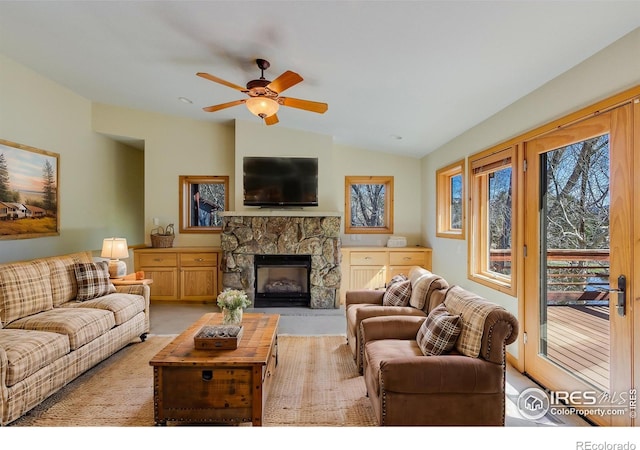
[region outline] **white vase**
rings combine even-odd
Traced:
[[[236,325],[240,326],[242,321],[243,313],[243,309],[241,308],[229,309],[231,308],[222,308],[223,320],[222,319],[223,324],[228,325]]]

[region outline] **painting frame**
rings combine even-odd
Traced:
[[[222,219],[219,213],[229,210],[229,176],[203,176],[181,175],[179,179],[180,200],[179,205],[179,212],[180,222],[179,229],[180,233],[222,233]]]
[[[0,240],[28,239],[60,235],[60,221],[59,182],[60,154],[2,139],[0,139]],[[39,185],[38,179],[42,181],[41,190],[36,189]]]

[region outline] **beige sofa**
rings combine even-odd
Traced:
[[[8,425],[75,378],[133,341],[144,341],[149,330],[149,287],[145,285],[114,286],[108,279],[106,263],[94,262],[90,251],[0,265],[0,425]]]
[[[360,337],[360,323],[367,318],[391,315],[426,317],[431,310],[443,301],[449,285],[443,278],[421,267],[414,266],[409,269],[407,277],[411,287],[411,296],[407,306],[384,306],[383,301],[385,290],[361,290],[347,291],[345,295],[345,305],[347,341],[350,347],[360,373],[363,373],[363,350]]]

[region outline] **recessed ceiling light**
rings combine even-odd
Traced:
[[[182,97],[177,98],[182,102],[188,104],[193,104],[193,101],[188,98],[184,97],[180,96]]]

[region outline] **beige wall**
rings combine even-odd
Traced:
[[[154,227],[152,218],[158,218],[161,226],[165,227],[170,223],[174,224],[176,235],[173,246],[216,246],[220,244],[219,234],[209,234],[179,233],[179,175],[200,176],[230,176],[230,207],[233,208],[234,188],[233,172],[234,168],[234,128],[230,125],[223,125],[124,108],[102,104],[93,104],[93,126],[95,131],[109,135],[140,140],[144,142],[144,243],[150,245],[150,232]]]
[[[435,171],[440,168],[556,119],[639,84],[640,78],[640,27],[587,60],[470,130],[428,155],[422,159],[422,190],[423,194],[422,215],[423,219],[422,228],[423,244],[433,247],[433,270],[447,279],[503,305],[514,313],[518,313],[517,299],[468,280],[466,271],[467,263],[467,250],[466,241],[436,238]]]
[[[33,239],[0,240],[0,262],[17,260],[84,250],[97,250],[101,248],[103,238],[113,236],[126,237],[131,243],[141,239],[142,209],[143,198],[140,190],[143,174],[143,161],[141,152],[97,134],[91,128],[91,102],[1,55],[0,57],[0,138],[60,154],[59,171],[60,235]]]
[[[0,56],[0,138],[59,153],[61,157],[60,182],[61,236],[23,240],[0,240],[0,262],[64,253],[79,250],[98,250],[104,237],[117,235],[126,237],[131,245],[149,244],[154,217],[164,226],[172,222],[177,230],[174,246],[219,245],[219,234],[179,234],[179,175],[228,175],[230,179],[230,210],[242,209],[241,161],[243,156],[268,155],[291,156],[311,156],[319,158],[319,207],[313,210],[344,212],[344,175],[390,175],[395,177],[395,216],[396,234],[408,236],[411,246],[420,242],[419,219],[415,213],[420,173],[416,159],[385,154],[334,144],[331,136],[288,129],[282,124],[266,128],[261,122],[243,121],[224,125],[102,104],[95,104],[9,59]],[[342,236],[346,245],[384,245],[387,236],[362,236],[357,240]]]
[[[394,176],[394,235],[406,237],[408,246],[420,245],[421,241],[421,222],[418,213],[422,201],[420,160],[416,158],[369,151],[364,149],[340,145],[334,145],[333,150],[334,172],[334,194],[339,201],[338,210],[344,214],[344,180],[345,176],[371,175],[376,176]],[[344,246],[379,245],[386,245],[387,235],[342,235],[342,242]]]

